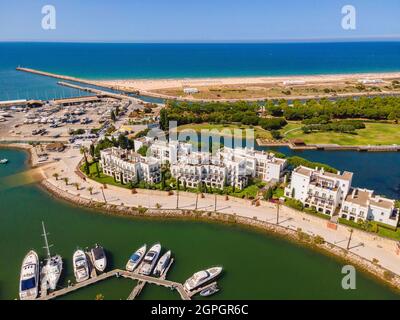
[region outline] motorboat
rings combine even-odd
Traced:
[[[82,250],[79,249],[74,252],[73,257],[73,263],[74,273],[76,280],[78,283],[89,279],[90,275],[89,269],[89,265],[86,253]]]
[[[156,276],[162,276],[169,265],[171,260],[171,251],[167,251],[159,260],[154,270],[153,274]]]
[[[217,285],[213,285],[213,286],[206,288],[200,292],[200,296],[205,297],[211,296],[212,295],[218,292],[219,291],[219,287],[218,289]]]
[[[105,252],[103,248],[97,244],[96,244],[94,248],[91,249],[91,253],[92,259],[94,266],[99,272],[103,272],[105,269],[107,265],[107,261]]]
[[[152,272],[156,264],[161,251],[161,246],[158,242],[157,244],[153,245],[150,249],[146,254],[143,260],[143,262],[139,271],[139,273],[146,275],[150,275]]]
[[[6,158],[0,160],[0,164],[7,164],[8,163],[8,159],[4,159]]]
[[[134,253],[131,256],[128,261],[126,265],[126,270],[131,272],[135,270],[139,265],[143,259],[146,253],[147,247],[147,245],[145,244]]]
[[[190,291],[195,289],[217,277],[222,271],[224,269],[221,267],[213,267],[208,269],[197,272],[185,282],[184,287],[187,291]]]
[[[38,295],[39,277],[39,259],[37,253],[31,249],[24,258],[22,263],[20,275],[20,282],[19,295],[21,300],[31,300],[35,299]]]

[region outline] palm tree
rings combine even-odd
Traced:
[[[73,184],[76,188],[78,191],[80,187],[80,184],[76,182],[77,183],[73,183]]]
[[[88,175],[90,172],[89,165],[88,161],[87,156],[88,149],[86,147],[82,146],[80,149],[80,153],[83,154],[85,162],[85,173]]]
[[[93,192],[93,187],[91,186],[90,185],[87,189],[90,193],[91,196]]]
[[[59,178],[59,174],[58,173],[54,173],[53,176],[56,180],[57,182]]]
[[[104,300],[104,295],[102,294],[97,294],[95,298],[95,300]]]
[[[67,186],[69,183],[69,179],[70,178],[67,177],[63,178],[63,180]]]

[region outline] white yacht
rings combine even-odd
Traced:
[[[74,273],[76,280],[78,283],[86,280],[89,279],[90,275],[89,270],[89,266],[86,254],[83,250],[76,250],[73,255],[73,261]]]
[[[161,246],[158,242],[157,244],[153,245],[150,249],[145,256],[141,267],[139,273],[146,275],[150,275],[156,264],[161,251]]]
[[[193,290],[206,283],[217,277],[222,271],[222,267],[215,267],[204,270],[203,270],[196,273],[185,282],[184,287],[187,291],[189,291]]]
[[[161,257],[156,266],[153,273],[156,276],[162,276],[170,263],[171,259],[171,251],[169,250]]]
[[[147,249],[147,245],[145,244],[140,248],[133,254],[131,256],[128,261],[126,265],[126,270],[131,272],[135,270],[141,262],[143,259],[145,255]]]
[[[95,268],[100,272],[103,272],[105,269],[107,265],[107,260],[105,252],[103,248],[97,244],[96,244],[94,248],[91,249],[92,260]]]
[[[46,264],[42,267],[41,274],[41,291],[48,290],[55,290],[61,274],[63,268],[63,264],[62,259],[60,255],[51,256],[45,228],[44,224],[42,221],[43,235],[45,242],[45,248],[47,252]]]
[[[21,268],[20,277],[20,282],[19,295],[21,300],[31,300],[35,299],[38,295],[39,273],[39,259],[37,253],[31,249],[24,258]]]
[[[7,164],[8,163],[8,159],[4,159],[6,158],[0,160],[0,164]]]

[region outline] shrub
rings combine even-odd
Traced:
[[[286,200],[285,204],[290,207],[296,210],[302,211],[304,208],[303,204],[298,200],[292,199],[290,199],[290,198]]]

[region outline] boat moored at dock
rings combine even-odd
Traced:
[[[211,296],[212,295],[218,292],[219,292],[219,287],[218,289],[217,285],[213,285],[211,286],[207,288],[206,288],[200,292],[200,296],[205,297]]]
[[[21,268],[20,277],[20,283],[19,296],[21,300],[31,300],[35,299],[38,295],[39,275],[39,259],[37,253],[31,249],[24,258]]]
[[[76,250],[73,255],[73,261],[74,273],[76,280],[78,283],[86,280],[90,278],[89,265],[88,260],[86,254],[83,250]]]
[[[103,248],[97,244],[96,244],[94,248],[91,249],[91,256],[93,263],[94,267],[100,272],[104,272],[104,271],[106,268],[107,264],[107,260],[105,252]]]
[[[195,289],[217,277],[222,271],[224,269],[221,267],[214,267],[208,269],[197,272],[185,282],[184,287],[187,291],[190,291]]]
[[[162,276],[169,264],[171,260],[171,251],[169,250],[161,257],[156,266],[153,273],[156,276]]]
[[[147,245],[145,244],[134,253],[131,256],[128,261],[126,265],[126,270],[132,272],[137,268],[143,259],[146,253],[147,247]]]
[[[44,291],[51,290],[55,290],[61,274],[62,273],[63,265],[62,257],[59,255],[51,256],[45,228],[44,224],[42,221],[43,235],[45,242],[45,248],[47,252],[46,264],[42,267],[41,274],[41,290]]]
[[[145,256],[140,269],[139,272],[140,273],[144,275],[150,275],[152,272],[156,264],[161,251],[161,246],[158,242],[157,244],[153,245],[150,249]]]

